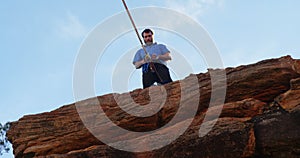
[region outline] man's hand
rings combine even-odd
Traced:
[[[144,61],[147,63],[151,61],[151,56],[150,58],[149,54],[146,54],[144,58]]]
[[[155,54],[151,54],[153,55],[151,57],[152,61],[157,62],[158,62],[160,56]]]

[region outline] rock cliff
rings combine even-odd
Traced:
[[[213,86],[212,74],[218,74],[219,70],[210,70],[206,73],[191,75],[180,81],[176,81],[163,86],[155,86],[148,89],[138,89],[128,93],[120,94],[109,94],[92,98],[68,105],[63,106],[53,111],[34,115],[28,115],[11,124],[11,127],[7,134],[10,141],[13,145],[15,157],[132,157],[212,157],[216,158],[233,157],[300,157],[300,60],[292,59],[289,55],[280,58],[261,61],[257,63],[223,70],[226,74],[226,79],[218,79]],[[148,116],[142,116],[144,110],[137,111],[141,116],[130,114],[126,111],[133,108],[136,103],[141,107],[146,107],[151,104],[159,108],[152,108],[153,114]],[[222,97],[220,92],[225,92],[226,96],[223,100],[216,97],[212,98],[211,94]],[[220,86],[222,82],[226,82],[226,87]],[[177,113],[181,114],[181,118],[177,120]],[[124,131],[120,132],[120,126]]]

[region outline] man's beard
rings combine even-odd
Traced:
[[[147,40],[149,41],[144,41],[146,45],[150,45],[153,44],[153,40]]]

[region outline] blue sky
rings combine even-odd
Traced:
[[[0,17],[1,21],[0,30],[1,37],[0,58],[0,67],[1,107],[0,122],[15,121],[24,115],[44,112],[53,110],[63,105],[74,102],[72,82],[73,78],[73,68],[80,46],[88,34],[99,24],[112,16],[124,11],[121,0],[104,2],[97,0],[84,1],[80,0],[66,0],[62,1],[54,0],[41,1],[35,0],[18,1],[14,0],[4,0],[0,6]],[[131,1],[127,0],[128,8],[136,8],[150,6],[164,7],[177,10],[191,17],[203,26],[208,32],[219,50],[225,68],[253,63],[264,59],[275,58],[289,54],[294,58],[300,58],[300,21],[299,0],[253,0],[249,1],[233,0],[169,0]],[[120,58],[115,54],[108,54],[102,59],[107,59],[98,65],[95,78],[96,84],[96,95],[111,93],[110,79],[102,76],[109,76],[111,72],[100,69],[103,67],[111,67],[108,61]],[[180,39],[171,33],[157,30],[155,35],[156,41],[175,47],[186,57],[194,50],[180,46]],[[121,45],[130,45],[127,49],[140,47],[133,31],[129,33],[118,39],[108,47],[107,51],[123,52]],[[129,90],[141,87],[140,78],[140,72],[132,67],[133,74],[129,82]],[[199,63],[193,61],[193,71],[186,74],[203,72],[206,65],[200,64],[203,59],[198,59]],[[129,23],[129,19],[124,19],[118,24]],[[179,65],[174,58],[173,65]],[[174,75],[175,80],[183,78]],[[11,153],[4,156],[12,157]],[[130,41],[125,40],[127,35]]]

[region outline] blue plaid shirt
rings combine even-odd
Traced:
[[[162,55],[166,53],[170,52],[165,45],[161,44],[153,43],[154,44],[145,46],[145,48],[147,52],[151,57],[154,54],[158,55]],[[135,55],[133,60],[133,64],[138,61],[143,60],[146,54],[142,48],[138,50]],[[142,65],[142,70],[143,72],[147,72],[149,69],[149,64],[147,63]],[[160,60],[158,61],[162,64],[167,65],[167,62],[162,60]]]

